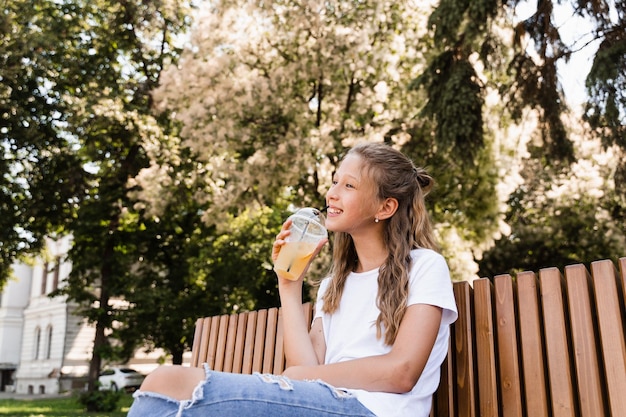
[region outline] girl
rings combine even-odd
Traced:
[[[283,375],[245,375],[214,372],[208,369],[181,367],[161,367],[146,378],[129,412],[128,417],[147,416],[238,416],[308,416],[427,417],[430,411],[431,398],[439,383],[440,367],[447,352],[450,325],[457,315],[448,268],[442,256],[438,254],[424,200],[432,185],[432,178],[401,153],[386,145],[367,143],[352,148],[342,162],[326,195],[327,211],[326,228],[334,233],[333,262],[330,275],[320,283],[312,327],[308,332],[302,308],[302,276],[296,282],[278,277],[284,329],[284,346],[288,365]],[[288,233],[288,220],[274,242],[272,257],[275,261]],[[316,253],[323,247],[325,241],[319,244]]]

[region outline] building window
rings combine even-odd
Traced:
[[[35,337],[34,350],[34,354],[33,356],[35,360],[39,359],[40,351],[41,334],[41,330],[38,326],[35,330]]]
[[[61,263],[61,257],[57,257],[56,259],[53,276],[53,285],[52,290],[54,291],[58,289],[59,280]]]
[[[47,284],[48,273],[49,263],[45,262],[43,266],[42,280],[41,283],[41,295],[45,295],[46,294]]]
[[[46,347],[45,356],[46,360],[51,358],[51,354],[52,340],[53,329],[52,325],[49,325],[46,330]]]

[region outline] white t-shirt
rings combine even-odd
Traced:
[[[432,395],[438,387],[440,376],[440,367],[447,353],[449,334],[449,325],[457,319],[457,313],[448,266],[442,256],[434,251],[426,249],[418,249],[411,252],[413,263],[410,273],[409,296],[407,305],[428,304],[443,308],[442,318],[435,344],[419,380],[410,392],[399,394],[349,389],[366,407],[379,417],[417,417],[428,416],[431,407]],[[334,363],[369,356],[384,354],[391,350],[391,346],[385,345],[383,339],[377,339],[375,323],[379,313],[376,303],[378,287],[378,269],[362,273],[352,273],[348,276],[338,310],[331,315],[322,312],[322,297],[328,286],[330,277],[321,282],[317,297],[315,318],[321,317],[326,345],[325,363]]]

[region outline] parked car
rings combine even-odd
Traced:
[[[145,377],[144,375],[131,368],[117,367],[105,368],[99,375],[100,390],[111,390],[115,391],[122,390],[129,391],[138,389]]]

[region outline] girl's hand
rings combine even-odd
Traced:
[[[283,224],[281,230],[278,234],[273,244],[271,257],[274,264],[276,262],[279,253],[282,247],[286,242],[285,240],[287,236],[289,236],[290,232],[289,228],[290,228],[292,220],[288,218]]]
[[[275,263],[282,248],[286,244],[286,239],[291,233],[289,229],[293,220],[287,219],[283,225],[274,242],[272,248],[272,253],[271,255],[273,263]],[[304,276],[308,270],[312,261],[317,255],[328,241],[328,239],[322,239],[317,245],[314,252],[305,268],[304,269],[302,274],[295,281],[290,279],[283,278],[277,273],[279,280],[279,285],[282,282],[301,282]]]

